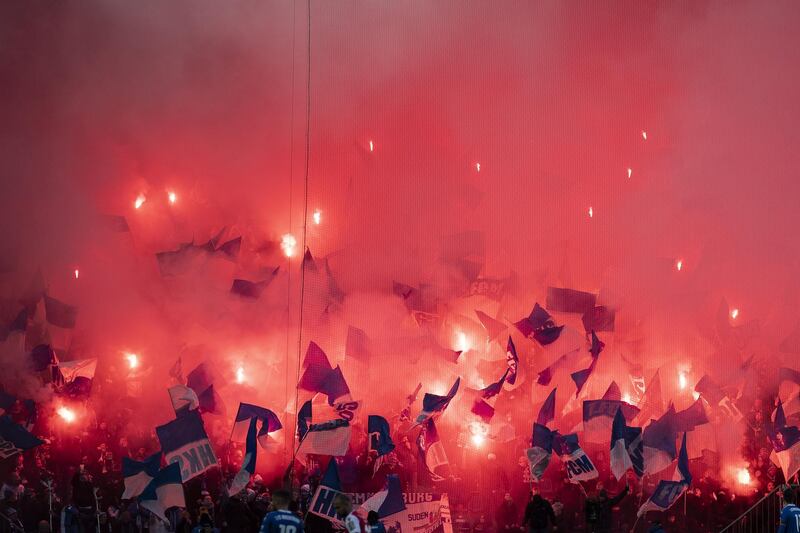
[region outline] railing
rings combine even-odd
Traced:
[[[782,495],[783,489],[787,486],[783,485],[775,489],[763,497],[734,521],[730,524],[720,531],[720,533],[771,533],[777,530],[779,523],[780,515],[783,505]]]

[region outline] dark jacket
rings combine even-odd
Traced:
[[[613,498],[608,498],[603,491],[599,497],[587,499],[585,507],[585,514],[587,523],[590,527],[590,531],[603,532],[610,531],[611,528],[612,508],[616,505],[628,494],[629,489],[626,485],[625,489]]]
[[[555,515],[552,507],[549,501],[536,494],[526,506],[523,524],[528,526],[532,529],[544,529],[550,524],[555,524]]]

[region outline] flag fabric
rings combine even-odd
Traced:
[[[601,341],[596,335],[595,331],[591,331],[591,337],[590,352],[592,357],[596,359],[605,347],[605,343]]]
[[[298,384],[301,389],[313,392],[321,392],[324,383],[328,375],[333,369],[325,353],[314,341],[310,342],[304,359],[303,366],[304,371]]]
[[[202,362],[195,367],[187,376],[186,382],[187,386],[199,394],[204,391],[213,384],[213,378],[207,364]]]
[[[535,339],[540,345],[544,346],[552,344],[559,338],[564,327],[555,325],[553,318],[548,312],[536,302],[529,316],[515,323],[515,327],[526,337]]]
[[[251,420],[257,420],[261,426],[258,435],[259,443],[269,433],[277,431],[281,429],[282,425],[276,414],[269,409],[252,404],[240,403],[235,419],[230,439],[236,442],[243,442],[249,435],[249,426]]]
[[[434,415],[442,413],[447,407],[456,394],[458,390],[460,382],[460,377],[458,377],[447,394],[444,396],[437,395],[430,393],[426,393],[423,398],[423,403],[422,410],[416,420],[417,424],[421,424]]]
[[[711,406],[717,406],[725,398],[725,394],[721,387],[707,375],[703,375],[695,386],[695,392],[701,395]]]
[[[640,413],[637,419],[638,424],[642,425],[648,422],[652,418],[664,412],[664,404],[661,391],[660,376],[660,369],[656,371],[645,389],[640,405]]]
[[[619,387],[613,380],[604,394],[603,393],[602,400],[622,401],[622,396],[621,391]]]
[[[588,368],[572,373],[571,377],[576,386],[576,392],[575,397],[577,398],[580,394],[581,391],[591,375],[596,365],[597,358],[593,358]]]
[[[800,386],[800,371],[785,367],[781,367],[779,370],[779,382],[788,381],[792,382]]]
[[[155,477],[144,490],[139,497],[139,505],[148,510],[166,522],[168,521],[166,515],[166,510],[173,507],[185,508],[186,504],[183,490],[181,470],[178,463],[172,463],[162,469],[158,472]]]
[[[610,332],[614,331],[615,319],[615,311],[604,306],[597,306],[586,311],[582,317],[582,322],[586,332],[593,331]]]
[[[22,425],[15,423],[7,414],[0,417],[0,459],[4,459],[43,444],[43,442],[27,430]]]
[[[327,422],[310,425],[298,448],[296,456],[301,463],[305,464],[304,456],[309,454],[339,456],[345,455],[348,449],[351,437],[352,429],[348,421],[342,419],[338,419]]]
[[[636,515],[640,517],[650,511],[666,511],[676,502],[691,483],[692,477],[689,471],[689,467],[688,456],[686,448],[686,434],[684,433],[676,474],[677,480],[660,480],[654,492],[646,502],[642,505]]]
[[[246,488],[251,476],[255,473],[255,469],[257,456],[257,426],[258,418],[252,415],[249,419],[246,440],[246,449],[241,468],[232,481],[228,491],[230,497],[237,494]],[[240,403],[240,413],[242,407]]]
[[[670,406],[666,413],[658,419],[650,423],[643,431],[643,449],[645,472],[649,474],[655,474],[670,465],[677,455],[675,441],[678,432],[675,428],[675,412],[674,407]]]
[[[312,399],[312,414],[311,421],[314,423],[320,423],[338,419],[344,419],[351,423],[355,421],[363,402],[354,400],[338,402],[331,405],[320,396],[318,396]]]
[[[327,376],[323,383],[321,392],[328,396],[329,405],[333,405],[336,401],[338,399],[349,397],[350,391],[341,370],[340,366],[337,365]]]
[[[513,390],[522,384],[523,380],[519,375],[519,359],[516,348],[510,335],[507,342],[506,359],[508,370],[502,384],[503,388],[507,390]]]
[[[178,463],[182,480],[187,481],[219,465],[204,428],[202,418],[196,409],[164,425],[156,427],[156,433],[167,463]]]
[[[122,473],[124,480],[124,492],[122,496],[123,500],[131,499],[140,495],[160,471],[162,453],[159,451],[142,461],[138,461],[125,457],[122,460]]]
[[[205,390],[198,394],[198,401],[199,405],[198,409],[201,413],[220,414],[224,414],[225,408],[220,395],[216,391],[216,390],[213,384],[208,386]]]
[[[795,426],[785,426],[786,417],[783,411],[783,407],[780,402],[778,405],[774,424],[767,424],[767,436],[774,449],[784,475],[784,479],[791,479],[800,469],[800,429]],[[778,425],[782,421],[785,425]]]
[[[494,416],[496,399],[503,387],[503,385],[510,373],[508,368],[501,378],[496,382],[478,391],[478,394],[473,403],[471,410],[472,413],[480,417],[482,421],[488,424]]]
[[[278,274],[280,267],[276,267],[269,273],[267,278],[260,281],[251,281],[243,279],[234,279],[229,293],[248,299],[258,299]]]
[[[341,491],[342,487],[338,470],[336,458],[331,457],[326,468],[326,470],[320,482],[320,485],[324,486],[337,491]]]
[[[493,318],[487,314],[479,310],[475,310],[475,313],[486,332],[490,341],[496,339],[509,327],[504,323]]]
[[[370,341],[366,334],[363,330],[352,326],[348,326],[345,348],[345,356],[351,358],[367,363],[369,362],[371,358]]]
[[[562,366],[564,366],[567,360],[569,354],[564,354],[558,358],[555,362],[538,373],[537,384],[544,386],[548,386],[551,382],[556,370]]]
[[[379,518],[385,518],[405,510],[406,506],[404,502],[402,489],[399,478],[396,474],[387,476],[386,484],[383,489],[377,492],[366,500],[359,509],[365,517],[369,512],[374,511],[378,513]]]
[[[535,423],[533,428],[532,441],[532,447],[526,450],[526,454],[529,464],[530,473],[532,478],[538,481],[541,479],[549,463],[553,449],[553,442],[555,433],[542,424]]]
[[[546,306],[547,310],[570,313],[578,313],[582,314],[594,308],[596,304],[596,294],[565,288],[548,287],[547,291]]]
[[[561,435],[556,433],[553,443],[553,449],[555,453],[559,455],[567,470],[569,481],[573,483],[599,478],[599,473],[588,456],[579,445],[578,438],[576,434]]]
[[[381,457],[396,449],[390,435],[391,431],[388,421],[383,417],[376,415],[369,415],[367,429],[369,437],[369,448],[377,452],[378,457]]]
[[[698,399],[689,407],[675,414],[675,430],[678,432],[688,432],[693,430],[698,426],[705,424],[709,422],[702,399]]]
[[[550,393],[541,407],[538,414],[536,423],[545,426],[555,418],[556,394],[557,387],[553,389]]]
[[[621,412],[626,421],[631,421],[635,419],[639,412],[638,408],[625,402],[614,400],[600,399],[602,400],[585,400],[583,403],[583,437],[586,442],[603,443],[607,441],[609,433],[612,430],[613,422],[617,412]]]
[[[169,371],[169,375],[175,379],[178,384],[182,384],[186,381],[183,375],[182,362],[182,357],[179,356],[175,363],[172,366]]]
[[[612,472],[617,480],[620,480],[628,469],[632,469],[639,478],[643,477],[644,469],[642,428],[627,426],[622,410],[618,409],[614,417],[611,434],[610,453],[610,464]]]
[[[61,328],[70,329],[74,329],[76,325],[77,319],[78,308],[62,302],[54,298],[44,295],[45,310],[45,314],[47,322],[52,325]]]
[[[300,439],[302,440],[307,432],[312,419],[312,401],[308,399],[302,406],[298,414],[297,421],[297,432]]]
[[[433,418],[428,418],[422,425],[417,438],[417,445],[419,458],[418,463],[423,479],[426,478],[433,482],[444,481],[446,474],[449,467],[449,463],[442,443],[439,437]]]
[[[97,364],[97,358],[68,361],[60,361],[58,364],[58,372],[63,385],[59,390],[71,397],[87,397],[90,395]]]
[[[199,400],[196,393],[190,388],[184,385],[179,384],[169,388],[168,391],[173,408],[175,412],[176,416],[181,416],[187,412],[199,408]]]

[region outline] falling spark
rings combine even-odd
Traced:
[[[646,142],[647,138],[647,132],[643,130],[642,130],[641,134],[644,141],[645,140]]]
[[[590,206],[588,210],[588,214],[591,219],[593,216],[593,208]]]
[[[243,367],[239,366],[236,370],[236,383],[241,384],[245,382],[245,372]]]
[[[730,311],[730,315],[731,319],[736,320],[739,315],[739,312],[738,308],[735,308]]]
[[[481,165],[478,161],[475,165],[477,173],[478,171],[479,173],[481,169]]]
[[[313,214],[313,220],[316,225],[319,225],[321,222],[321,212],[318,208]]]
[[[76,268],[74,271],[74,275],[75,279],[79,279],[79,269]]]
[[[145,202],[146,200],[146,196],[145,198],[144,194],[139,194],[136,198],[134,204],[135,209],[139,209]]]
[[[627,177],[630,179],[632,175],[632,168],[627,168]]]
[[[678,377],[679,385],[680,389],[682,390],[686,388],[688,384],[686,374],[682,372],[680,372]]]
[[[295,255],[296,251],[297,242],[295,237],[291,234],[286,234],[282,236],[281,243],[281,247],[286,257],[291,257]]]
[[[127,353],[126,352],[125,357],[127,360],[130,369],[134,369],[138,367],[139,365],[139,359],[137,354],[133,353]]]
[[[677,271],[681,271],[682,269],[683,264],[682,259],[678,259],[676,262],[676,267]]]
[[[370,140],[369,143],[369,151],[372,152],[374,151],[374,144],[372,140]]]
[[[737,480],[739,484],[744,485],[749,485],[751,482],[751,477],[749,472],[746,468],[742,468],[738,470],[737,476]]]
[[[462,352],[462,353],[467,351],[471,349],[471,344],[469,340],[464,332],[458,332],[456,336],[457,337],[456,346],[456,350]]]
[[[76,418],[74,411],[64,406],[57,409],[57,413],[67,424],[74,422]]]
[[[176,194],[174,191],[168,191],[168,200],[170,204],[175,204],[177,199],[177,195]]]

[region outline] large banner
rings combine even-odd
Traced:
[[[161,445],[167,464],[178,462],[181,470],[182,481],[185,482],[213,468],[218,467],[218,462],[204,428],[200,414],[195,409],[166,424],[156,428],[156,433]]]
[[[452,533],[452,527],[449,523],[449,506],[446,494],[422,492],[415,493],[403,493],[403,498],[406,505],[405,510],[385,518],[381,520],[386,528],[387,533]],[[321,485],[312,499],[309,508],[309,512],[327,519],[339,530],[343,530],[343,523],[336,517],[332,502],[339,491]],[[373,494],[371,493],[347,493],[352,499],[355,510]],[[448,517],[448,523],[443,525],[442,514]]]

